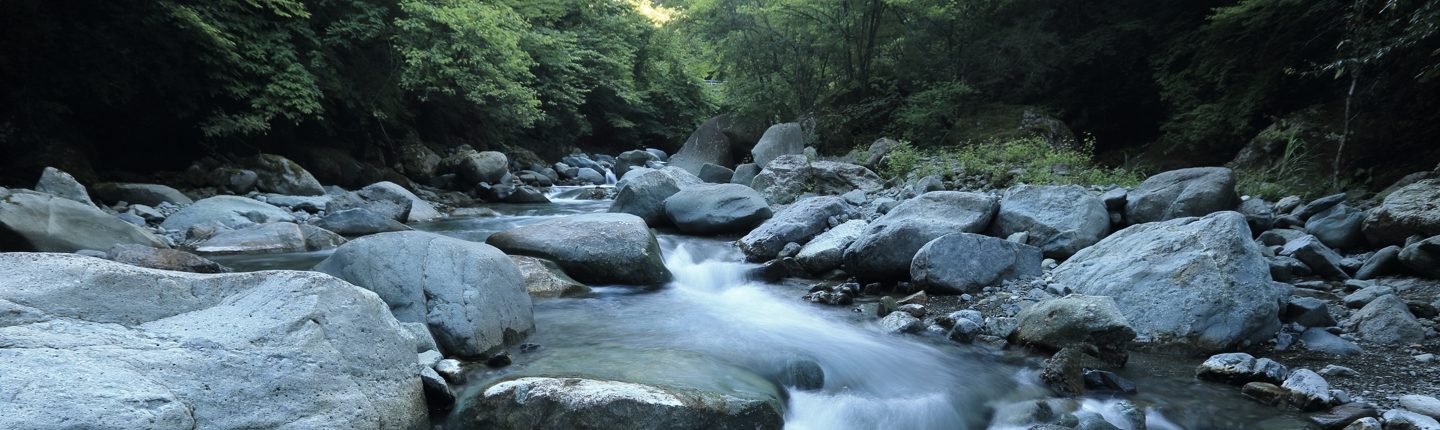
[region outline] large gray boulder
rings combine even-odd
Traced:
[[[195,251],[204,254],[244,254],[298,252],[307,250],[308,246],[305,235],[298,224],[287,222],[277,222],[249,226],[238,229],[222,231],[214,236],[201,242],[195,246]]]
[[[423,222],[437,219],[443,216],[434,206],[402,186],[391,181],[383,181],[366,186],[356,193],[368,200],[393,200],[400,198],[410,202],[410,209],[405,218],[398,221],[407,222]]]
[[[650,226],[661,226],[668,222],[665,216],[664,201],[681,190],[682,185],[673,174],[667,171],[644,168],[636,168],[627,173],[617,186],[618,192],[609,209],[610,213],[624,213],[638,216]]]
[[[773,160],[784,155],[803,155],[807,136],[799,123],[782,123],[773,125],[767,129],[751,151],[752,158],[757,165],[763,169]]]
[[[318,180],[309,172],[293,161],[281,156],[269,154],[261,154],[246,160],[245,166],[257,174],[256,188],[263,192],[291,195],[311,196],[324,195],[325,190]]]
[[[1042,272],[1042,254],[1039,248],[1002,239],[971,233],[951,233],[930,241],[915,253],[910,268],[910,277],[918,285],[932,293],[947,294],[973,293],[984,287],[1006,280],[1030,276],[1039,276]]]
[[[322,273],[289,271],[207,275],[147,269],[76,255],[16,253],[0,255],[0,305],[9,310],[0,316],[0,398],[8,399],[0,410],[0,428],[51,429],[100,428],[169,429],[220,428],[280,428],[303,429],[358,428],[412,429],[429,427],[414,348],[417,340],[392,316],[377,295]]]
[[[1115,233],[1095,245],[1080,252],[1054,270],[1055,281],[1071,287],[1080,294],[1111,296],[1145,343],[1157,346],[1171,346],[1196,352],[1212,352],[1264,341],[1271,338],[1281,325],[1277,315],[1289,290],[1271,280],[1268,264],[1250,233],[1243,214],[1227,211],[1206,216],[1135,225]]]
[[[1384,345],[1401,346],[1420,342],[1425,339],[1425,329],[1408,309],[1404,300],[1393,294],[1378,297],[1350,316],[1344,325],[1346,330],[1356,333],[1366,342]]]
[[[1305,235],[1296,239],[1288,241],[1279,251],[1280,255],[1290,257],[1300,261],[1310,268],[1312,272],[1330,279],[1348,279],[1349,275],[1345,271],[1342,266],[1343,257],[1323,244],[1315,236]]]
[[[795,258],[796,262],[804,269],[812,273],[819,274],[840,268],[843,263],[844,254],[849,245],[863,235],[869,224],[863,220],[849,220],[817,236],[804,245]]]
[[[728,114],[714,117],[706,121],[691,134],[677,153],[669,158],[668,162],[672,165],[697,175],[704,164],[711,163],[726,167],[734,166],[737,161],[750,151],[765,130],[764,124],[744,120]]]
[[[989,227],[998,206],[995,198],[984,194],[952,191],[937,191],[923,194],[900,204],[870,224],[865,234],[848,246],[843,256],[845,271],[864,280],[887,281],[908,279],[911,273],[911,263],[917,252],[930,241],[950,233],[980,233]]]
[[[50,194],[92,206],[94,205],[85,187],[81,184],[70,174],[53,167],[45,167],[34,189],[39,192]]]
[[[467,149],[458,152],[442,160],[437,169],[438,174],[455,174],[463,183],[463,188],[468,188],[482,182],[496,185],[508,172],[509,159],[502,153],[491,151],[481,152]]]
[[[884,188],[884,182],[875,173],[864,167],[852,164],[830,161],[809,161],[802,155],[784,155],[773,160],[751,181],[750,186],[763,194],[768,201],[775,204],[787,204],[808,193],[819,195],[841,195],[854,190],[861,190],[867,193],[875,192]]]
[[[1021,311],[1016,317],[1019,325],[1015,335],[1021,343],[1037,345],[1050,350],[1056,350],[1083,344],[1093,345],[1104,351],[1123,354],[1128,343],[1136,337],[1136,333],[1125,316],[1120,312],[1114,300],[1110,297],[1073,294],[1060,298],[1038,303]]]
[[[1362,227],[1364,233],[1371,243],[1377,245],[1403,245],[1408,237],[1416,235],[1427,237],[1440,235],[1440,209],[1436,205],[1440,200],[1440,178],[1420,181],[1401,188],[1387,196],[1379,206],[1371,210],[1365,220]]]
[[[664,200],[665,217],[682,232],[692,234],[711,234],[745,232],[753,228],[771,217],[773,213],[765,199],[756,191],[746,186],[728,183],[699,185],[683,189]]]
[[[49,194],[20,190],[7,190],[0,187],[0,250],[56,252],[72,252],[85,249],[96,250],[107,250],[118,244],[133,244],[159,248],[169,247],[160,238],[144,229],[101,211],[92,204],[87,204]]]
[[[331,213],[315,222],[314,225],[341,235],[350,236],[360,236],[378,233],[412,230],[408,226],[388,217],[377,214],[365,208],[353,208]]]
[[[170,230],[187,231],[194,226],[213,223],[230,228],[237,228],[252,224],[276,222],[294,222],[295,218],[290,212],[275,206],[246,197],[234,196],[215,196],[198,201],[167,217],[160,227]]]
[[[743,253],[753,261],[767,261],[776,257],[787,244],[792,243],[804,244],[826,230],[832,217],[844,217],[852,208],[842,197],[824,196],[802,200],[782,210],[736,242]]]
[[[1423,240],[1417,241],[1403,248],[1397,255],[1399,262],[1414,273],[1434,279],[1440,279],[1440,236],[1434,236]]]
[[[1215,167],[1177,169],[1149,177],[1128,193],[1124,217],[1131,225],[1186,217],[1201,216],[1220,211],[1226,211],[1235,208],[1239,201],[1235,188],[1236,181],[1234,172],[1227,168]]]
[[[133,183],[102,183],[94,185],[91,190],[97,199],[112,204],[124,201],[130,204],[141,204],[149,206],[157,206],[163,203],[170,203],[181,206],[192,204],[193,200],[180,191],[168,186],[159,184]]]
[[[486,388],[477,400],[477,428],[518,428],[544,430],[607,428],[651,429],[715,429],[746,430],[779,429],[783,427],[783,416],[776,399],[738,396],[734,393],[676,389],[630,382],[566,377],[523,377],[497,383]]]
[[[661,161],[660,157],[646,150],[632,150],[623,152],[616,158],[616,162],[614,168],[614,173],[623,178],[631,169],[639,167],[646,167],[648,163]]]
[[[1308,218],[1304,226],[1306,231],[1317,238],[1328,247],[1339,249],[1356,249],[1366,245],[1366,239],[1362,231],[1362,225],[1366,215],[1364,211],[1350,207],[1343,203],[1339,203]]]
[[[519,227],[491,235],[487,243],[511,254],[526,255],[554,261],[575,279],[588,284],[660,285],[670,281],[671,275],[664,265],[658,241],[642,219],[633,215],[608,213],[568,216]]]
[[[351,241],[340,247],[328,258],[317,265],[314,270],[332,275],[377,293],[398,320],[426,324],[443,352],[449,355],[471,358],[483,357],[510,344],[518,343],[534,329],[531,298],[527,293],[520,272],[510,258],[492,246],[423,232],[397,232],[369,236]]]
[[[999,210],[991,230],[999,237],[1008,237],[1017,233],[1027,233],[1027,244],[1038,247],[1050,258],[1063,259],[1099,241],[1109,230],[1109,215],[1103,202],[1080,186],[1037,186],[1021,185],[1006,190],[999,203]]]

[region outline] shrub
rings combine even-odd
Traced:
[[[998,188],[1020,183],[1038,185],[1116,185],[1131,186],[1139,183],[1144,177],[1138,172],[1123,168],[1114,168],[1098,165],[1093,158],[1093,140],[1087,139],[1080,149],[1053,147],[1039,137],[993,139],[960,147],[949,147],[923,151],[904,141],[890,152],[881,173],[888,178],[916,178],[939,175],[952,179],[966,179],[977,176],[983,185]]]

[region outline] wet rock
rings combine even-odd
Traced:
[[[1101,296],[1068,295],[1062,298],[1040,302],[1021,311],[1016,317],[1019,324],[1016,337],[1019,342],[1040,346],[1047,349],[1054,350],[1086,344],[1096,346],[1100,351],[1100,358],[1118,365],[1124,365],[1127,345],[1136,337],[1136,333],[1118,309],[1113,299]]]
[[[729,430],[779,429],[784,425],[779,402],[772,398],[743,397],[725,393],[690,390],[682,391],[637,383],[575,378],[523,377],[497,383],[484,389],[475,406],[477,428],[522,428],[535,430],[590,428],[601,422],[608,428],[703,428]]]
[[[1287,390],[1273,384],[1264,382],[1251,382],[1244,385],[1241,390],[1242,395],[1263,404],[1271,406],[1277,406],[1283,404],[1287,401],[1289,394]]]
[[[196,273],[226,273],[231,271],[229,268],[199,256],[179,250],[156,248],[141,245],[121,244],[111,248],[106,253],[105,259],[134,266],[154,269]]]
[[[1363,341],[1384,345],[1407,345],[1425,340],[1424,328],[1409,311],[1404,301],[1394,295],[1382,295],[1351,315],[1344,326],[1346,330],[1358,334]]]
[[[408,219],[414,203],[404,196],[382,188],[378,188],[371,192],[363,194],[359,192],[349,192],[331,198],[324,206],[326,212],[332,214],[351,209],[363,209],[387,219],[403,223]]]
[[[683,189],[666,199],[664,205],[666,218],[680,230],[690,234],[712,234],[748,231],[771,217],[773,213],[763,197],[751,188],[735,184],[715,184],[694,186]]]
[[[521,273],[526,290],[533,298],[570,297],[586,295],[591,291],[589,287],[574,280],[567,275],[552,261],[526,256],[510,256]]]
[[[1127,394],[1134,394],[1138,393],[1138,388],[1133,382],[1118,375],[1113,372],[1093,369],[1084,369],[1084,375],[1085,387],[1089,390]]]
[[[826,230],[829,218],[844,216],[850,211],[850,206],[841,197],[821,196],[802,200],[780,211],[740,239],[737,244],[751,261],[764,261],[775,258],[788,243],[806,243]]]
[[[502,178],[508,173],[509,159],[502,153],[491,151],[478,152],[472,149],[464,149],[442,160],[435,171],[439,174],[455,174],[464,186],[470,186],[481,182],[494,184],[501,183]]]
[[[996,200],[991,196],[975,193],[939,191],[924,194],[904,202],[870,224],[864,234],[847,247],[843,259],[846,271],[862,279],[878,281],[907,279],[912,271],[912,261],[918,251],[932,240],[951,233],[977,233],[987,229],[997,209]]]
[[[447,380],[453,383],[458,383],[463,381],[464,372],[461,364],[458,360],[452,359],[443,359],[434,366],[434,370]]]
[[[1355,279],[1367,280],[1376,278],[1381,276],[1399,273],[1405,268],[1399,257],[1402,247],[1391,245],[1377,251],[1369,258],[1364,263],[1360,269],[1356,272]]]
[[[1226,383],[1234,385],[1241,385],[1251,382],[1264,382],[1278,385],[1287,379],[1289,372],[1284,365],[1267,358],[1257,358],[1245,353],[1224,353],[1212,356],[1196,368],[1196,378],[1203,380]]]
[[[168,247],[161,238],[140,227],[103,212],[92,204],[87,204],[49,194],[20,190],[7,190],[0,187],[0,250],[8,251],[72,252],[84,249],[103,250],[122,244],[132,244],[158,248]]]
[[[1280,255],[1288,256],[1304,262],[1314,273],[1329,279],[1349,279],[1349,276],[1342,267],[1341,256],[1326,246],[1313,236],[1308,235],[1288,242],[1279,252]]]
[[[1307,327],[1330,327],[1335,326],[1336,322],[1329,312],[1328,307],[1328,302],[1317,298],[1301,297],[1291,297],[1288,302],[1281,316],[1281,321],[1298,323]]]
[[[940,237],[927,243],[915,253],[910,268],[911,279],[928,291],[940,294],[976,293],[980,288],[1006,280],[1040,275],[1042,256],[1038,248],[972,233],[952,233]]]
[[[1402,409],[1392,409],[1384,413],[1382,417],[1385,422],[1384,428],[1387,430],[1440,430],[1440,422],[1433,418]]]
[[[1363,224],[1362,229],[1370,243],[1378,245],[1402,245],[1408,237],[1417,235],[1424,237],[1440,235],[1440,211],[1436,210],[1435,203],[1440,200],[1440,179],[1430,179],[1417,182],[1402,188],[1386,196],[1381,204],[1370,211]]]
[[[34,188],[37,192],[46,193],[90,206],[94,205],[85,187],[69,174],[53,167],[46,167]]]
[[[1440,236],[1435,236],[1415,242],[1404,247],[1398,255],[1399,261],[1407,268],[1414,273],[1434,279],[1440,279]]]
[[[1326,245],[1332,248],[1343,249],[1353,249],[1361,247],[1367,243],[1361,228],[1365,215],[1364,211],[1350,207],[1344,203],[1340,203],[1309,217],[1305,224],[1305,230]]]
[[[449,386],[448,382],[431,367],[426,366],[421,368],[420,377],[425,398],[430,410],[435,411],[449,411],[454,405],[457,398]]]
[[[1303,411],[1313,411],[1329,409],[1334,403],[1334,399],[1331,394],[1329,385],[1323,377],[1308,369],[1299,369],[1291,372],[1281,386],[1289,392],[1289,403],[1299,408]]]
[[[921,320],[908,313],[897,310],[888,314],[888,315],[880,320],[880,325],[883,332],[891,334],[916,333],[922,331],[924,327]]]
[[[772,204],[789,204],[804,194],[827,195],[841,195],[857,189],[867,192],[875,192],[884,188],[884,182],[873,172],[861,166],[845,163],[829,161],[810,161],[801,155],[784,155],[773,161],[754,177],[750,185],[764,196]]]
[[[1063,348],[1047,360],[1039,377],[1054,394],[1064,397],[1076,397],[1084,394],[1085,388],[1084,376],[1082,367],[1083,353],[1081,349],[1077,347]]]
[[[0,303],[24,303],[22,315],[11,315],[0,337],[5,364],[0,370],[0,398],[8,399],[0,412],[1,428],[428,428],[413,340],[375,295],[330,276],[297,270],[214,275],[152,270],[74,255],[18,253],[0,255]]]
[[[1103,202],[1080,186],[1035,186],[1021,185],[1007,189],[999,203],[999,209],[991,230],[997,237],[1004,237],[1023,232],[1028,234],[1027,244],[1040,248],[1046,257],[1063,259],[1099,241],[1109,230],[1109,217]]]
[[[298,225],[287,222],[277,222],[243,227],[239,229],[223,231],[195,245],[195,252],[205,254],[245,254],[299,252],[309,249],[305,237]]]
[[[1215,167],[1203,168],[1191,168],[1169,171],[1152,176],[1128,193],[1125,214],[1126,220],[1133,224],[1154,222],[1186,217],[1203,216],[1216,212],[1234,209],[1239,200],[1235,187],[1235,175],[1230,169]]]
[[[863,234],[869,224],[864,220],[849,220],[816,236],[807,243],[795,257],[798,264],[811,273],[822,273],[839,268],[843,263],[843,259],[846,248]]]
[[[281,156],[270,154],[261,154],[245,160],[246,167],[257,174],[256,188],[260,191],[265,192],[289,195],[316,196],[325,194],[325,190],[318,180],[310,173],[293,161]]]
[[[1279,328],[1280,304],[1289,291],[1271,280],[1268,266],[1258,245],[1252,240],[1242,215],[1234,212],[1221,212],[1201,218],[1189,218],[1131,226],[1080,252],[1054,270],[1054,280],[1082,294],[1113,297],[1121,312],[1143,340],[1157,346],[1172,346],[1199,351],[1216,351],[1270,339]],[[1187,312],[1154,312],[1155,309],[1183,309]]]
[[[1356,355],[1361,353],[1361,348],[1357,345],[1351,342],[1320,328],[1309,328],[1301,334],[1300,341],[1304,344],[1305,349],[1334,355],[1347,356]]]
[[[1336,406],[1324,412],[1308,415],[1306,419],[1325,430],[1333,430],[1350,429],[1354,423],[1367,419],[1371,421],[1380,415],[1373,406],[1363,403],[1350,402]],[[1379,425],[1376,421],[1377,430]]]
[[[620,181],[616,198],[608,211],[612,213],[624,213],[638,216],[650,226],[659,226],[665,223],[664,201],[671,196],[680,191],[682,184],[676,180],[675,176],[665,171],[650,169],[634,169]]]
[[[506,345],[516,344],[534,328],[530,297],[527,293],[520,273],[511,259],[491,246],[423,232],[398,232],[369,236],[348,242],[315,267],[315,271],[329,274],[375,292],[388,304],[397,321],[426,323],[441,350],[448,355],[472,358],[483,357]]]
[[[141,204],[151,206],[156,206],[162,203],[169,203],[182,206],[195,203],[194,201],[180,191],[168,186],[157,184],[131,183],[99,183],[90,188],[97,199],[109,203],[127,202],[131,204]]]
[[[785,362],[775,380],[783,386],[805,391],[823,389],[825,378],[823,369],[815,361],[806,359],[790,359]]]
[[[248,225],[278,222],[295,222],[295,218],[290,212],[275,206],[249,198],[236,196],[214,196],[196,202],[167,217],[160,227],[169,230],[188,231],[194,226],[211,223],[230,228],[240,228]]]
[[[410,230],[411,228],[392,219],[363,208],[352,208],[328,214],[315,222],[315,226],[346,236],[363,236],[378,233]]]
[[[335,211],[327,208],[335,198],[329,195],[323,196],[291,196],[276,194],[264,194],[255,196],[255,199],[274,206],[295,211],[303,211],[312,214],[327,210]]]
[[[615,165],[614,172],[617,176],[624,177],[632,168],[641,167],[646,167],[651,161],[661,161],[660,157],[645,150],[629,150],[621,153],[618,157]],[[727,183],[729,178],[727,177]]]
[[[659,285],[669,281],[672,276],[663,264],[659,245],[654,235],[641,218],[632,215],[610,213],[569,216],[540,222],[503,231],[490,236],[486,242],[509,253],[548,259],[556,263],[578,281],[589,284]]]
[[[549,198],[539,189],[529,185],[520,185],[522,186],[514,187],[512,191],[503,201],[507,203],[520,204],[550,203]]]

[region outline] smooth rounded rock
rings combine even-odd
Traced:
[[[21,190],[10,191],[0,188],[0,250],[11,251],[72,252],[85,249],[105,250],[120,244],[132,244],[158,248],[169,247],[162,239],[145,229],[103,212],[95,206],[48,194]]]
[[[773,213],[764,198],[757,192],[751,188],[736,184],[713,184],[693,186],[683,189],[664,200],[665,215],[667,219],[681,231],[690,234],[709,234],[747,232],[771,217]]]
[[[1042,274],[1041,262],[1043,258],[1039,248],[972,233],[951,233],[928,242],[915,253],[910,268],[910,278],[918,285],[932,293],[949,294],[973,293],[984,287],[1006,280]]]
[[[496,233],[488,238],[487,243],[509,253],[544,258],[555,262],[576,280],[589,284],[659,285],[670,281],[671,275],[664,265],[658,241],[642,219],[633,215],[608,213],[568,216],[519,227]]]
[[[918,251],[932,240],[951,233],[978,233],[989,227],[997,208],[996,198],[984,194],[948,191],[938,191],[924,194],[904,202],[870,224],[864,234],[848,246],[843,257],[845,271],[864,280],[887,281],[908,279],[911,274],[912,261]]]
[[[1204,167],[1174,170],[1151,176],[1134,189],[1128,192],[1125,213],[1126,220],[1133,224],[1154,222],[1186,217],[1203,216],[1214,212],[1231,210],[1238,204],[1239,198],[1235,190],[1236,178],[1231,169],[1216,167]]]
[[[999,209],[991,229],[999,238],[1022,232],[1028,233],[1027,244],[1038,247],[1050,258],[1063,259],[1097,242],[1109,232],[1109,216],[1102,201],[1080,186],[1036,186],[1020,185],[1006,190],[999,203]]]

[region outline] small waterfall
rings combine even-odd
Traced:
[[[605,167],[605,181],[606,181],[605,185],[609,185],[614,186],[617,182],[617,178],[611,169]]]

